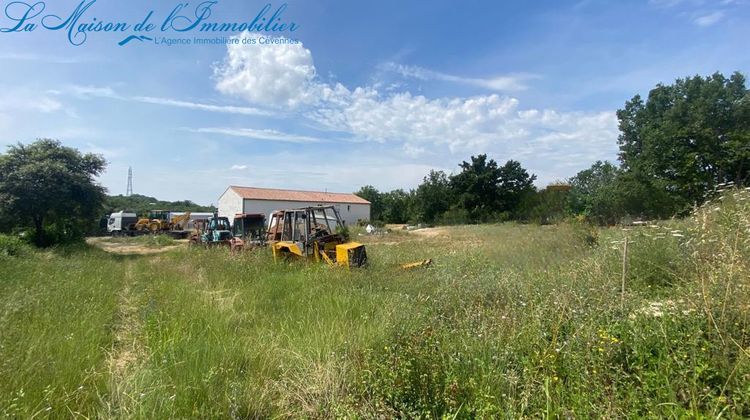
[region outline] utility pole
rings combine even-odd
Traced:
[[[126,196],[132,196],[133,192],[132,179],[132,167],[129,167],[128,172],[128,179],[127,183]]]

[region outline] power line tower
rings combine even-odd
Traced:
[[[132,167],[129,167],[128,172],[128,179],[127,183],[126,196],[132,196],[133,192],[132,179]]]

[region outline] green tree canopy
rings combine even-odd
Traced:
[[[371,204],[371,213],[370,217],[372,221],[382,221],[383,214],[384,210],[384,206],[383,199],[381,194],[376,188],[371,185],[367,185],[362,187],[359,191],[355,192],[354,194],[370,202]]]
[[[530,175],[521,165],[518,161],[513,160],[509,160],[506,164],[499,168],[498,198],[499,210],[512,213],[516,211],[524,198],[534,193],[536,190],[534,183],[536,179],[536,175]]]
[[[516,211],[524,196],[535,191],[533,184],[536,175],[529,175],[519,162],[510,159],[505,165],[500,166],[492,159],[488,159],[486,154],[471,156],[471,162],[464,161],[460,165],[462,171],[450,178],[453,195],[456,199],[456,205],[467,212],[470,221],[474,222],[490,220],[497,217],[501,213],[505,213],[508,217]]]
[[[620,156],[623,168],[638,178],[656,180],[659,188],[665,188],[678,207],[685,208],[704,201],[707,193],[723,182],[733,182],[739,185],[746,184],[750,173],[750,94],[745,85],[745,78],[739,73],[735,73],[729,78],[718,73],[705,78],[698,76],[678,80],[672,85],[658,85],[650,92],[646,103],[638,95],[626,103],[624,108],[618,111]]]
[[[472,156],[470,162],[464,161],[460,164],[461,172],[451,177],[451,186],[459,206],[468,212],[468,217],[474,222],[486,220],[492,216],[499,208],[499,187],[501,172],[496,162],[492,159],[488,159],[486,153],[476,156]]]
[[[407,223],[411,218],[411,213],[413,205],[413,193],[405,191],[401,189],[397,189],[386,193],[381,194],[384,206],[383,221],[387,223]]]
[[[211,206],[203,206],[188,200],[171,202],[159,200],[153,197],[136,194],[129,196],[118,195],[106,197],[104,205],[104,212],[110,213],[122,210],[131,211],[141,215],[146,216],[150,210],[155,210],[187,211],[196,212],[211,212],[215,211],[215,207]]]
[[[584,214],[591,214],[604,189],[609,185],[614,183],[621,171],[618,167],[607,161],[597,161],[588,169],[581,171],[569,180],[569,183],[572,187],[568,196],[571,210],[575,213]]]
[[[614,224],[627,216],[638,218],[649,218],[670,217],[676,210],[675,205],[663,184],[657,179],[651,179],[644,177],[642,173],[622,170],[609,162],[596,161],[589,169],[581,171],[569,180],[571,187],[568,197],[570,210],[574,213],[585,215],[592,221],[602,224]]]
[[[417,189],[415,195],[415,209],[418,219],[428,223],[433,223],[437,221],[441,215],[450,208],[452,199],[452,192],[449,177],[442,171],[431,170]]]
[[[78,150],[62,146],[58,140],[41,139],[29,145],[20,144],[9,147],[7,153],[0,156],[0,212],[11,224],[5,228],[31,228],[34,232],[34,240],[37,245],[41,246],[56,242],[79,239],[96,219],[101,211],[105,195],[105,189],[94,180],[105,168],[107,162],[100,155],[90,154],[81,154]]]

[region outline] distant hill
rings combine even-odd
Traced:
[[[190,211],[195,212],[212,212],[217,209],[212,206],[203,206],[188,200],[171,202],[169,201],[162,201],[152,197],[135,194],[128,196],[119,195],[117,196],[107,196],[104,205],[104,209],[107,214],[123,210],[134,212],[139,215],[147,213],[152,210]]]

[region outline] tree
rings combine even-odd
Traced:
[[[585,215],[594,222],[609,225],[617,223],[627,216],[638,218],[656,218],[667,217],[673,214],[676,210],[674,201],[670,197],[664,185],[657,179],[651,179],[644,177],[640,172],[623,170],[608,162],[597,161],[588,169],[581,171],[568,181],[572,187],[568,197],[570,209],[573,213]]]
[[[214,212],[216,208],[212,206],[202,206],[188,200],[171,202],[159,200],[153,197],[135,194],[130,196],[125,196],[121,195],[115,196],[107,196],[104,205],[104,212],[109,213],[124,210],[128,210],[140,214],[145,215],[150,211],[156,209],[165,209],[175,211],[208,212]]]
[[[431,170],[429,174],[424,178],[422,183],[418,187],[415,194],[415,210],[418,219],[427,223],[433,223],[437,221],[441,215],[450,208],[452,199],[452,194],[450,181],[447,175],[442,171]]]
[[[397,189],[386,193],[381,194],[383,202],[383,221],[386,223],[395,223],[399,224],[408,222],[411,217],[411,212],[413,197],[413,193],[408,193],[401,189]]]
[[[536,190],[533,184],[536,175],[529,175],[519,162],[511,160],[501,167],[492,159],[487,160],[487,155],[483,154],[478,156],[471,156],[471,162],[464,161],[460,166],[462,171],[450,178],[451,188],[457,204],[453,209],[462,209],[466,211],[471,222],[480,222],[514,215],[525,195],[532,193]]]
[[[588,169],[581,171],[568,181],[572,188],[568,196],[571,210],[575,213],[580,214],[591,214],[595,205],[595,201],[600,199],[601,192],[609,185],[613,184],[620,173],[620,169],[608,161],[597,161]]]
[[[9,228],[32,228],[34,232],[34,241],[39,246],[48,245],[52,243],[80,239],[92,222],[96,220],[101,210],[106,190],[93,180],[105,169],[106,161],[100,155],[90,154],[81,154],[78,150],[62,146],[58,140],[41,139],[29,145],[20,144],[9,147],[7,153],[0,156],[0,211],[3,215],[3,219],[11,221]]]
[[[499,209],[504,212],[513,213],[517,210],[520,204],[525,197],[532,195],[537,191],[533,183],[536,179],[536,175],[530,175],[521,165],[518,161],[513,160],[509,160],[506,164],[499,168],[499,176],[498,191],[499,195],[498,200]]]
[[[698,76],[678,80],[672,85],[658,85],[650,92],[646,103],[638,95],[626,103],[624,108],[617,112],[621,134],[618,140],[620,147],[620,158],[623,168],[637,178],[656,181],[652,186],[665,189],[674,202],[670,207],[686,209],[705,200],[708,193],[721,183],[730,182],[740,185],[747,183],[750,172],[750,93],[745,86],[745,78],[738,72],[727,79],[720,72],[705,78]]]
[[[371,217],[370,215],[372,221],[382,221],[383,214],[384,208],[382,194],[374,187],[370,185],[366,185],[361,188],[354,194],[364,199],[369,201],[371,204]]]
[[[484,221],[490,219],[499,208],[499,187],[501,172],[495,160],[487,159],[486,153],[478,156],[471,156],[471,162],[464,161],[460,164],[461,172],[451,177],[451,188],[459,206],[467,211],[471,222]]]
[[[570,191],[570,185],[559,183],[549,186],[542,190],[524,195],[522,200],[516,213],[516,219],[541,224],[549,224],[561,221],[569,214],[568,196]]]

